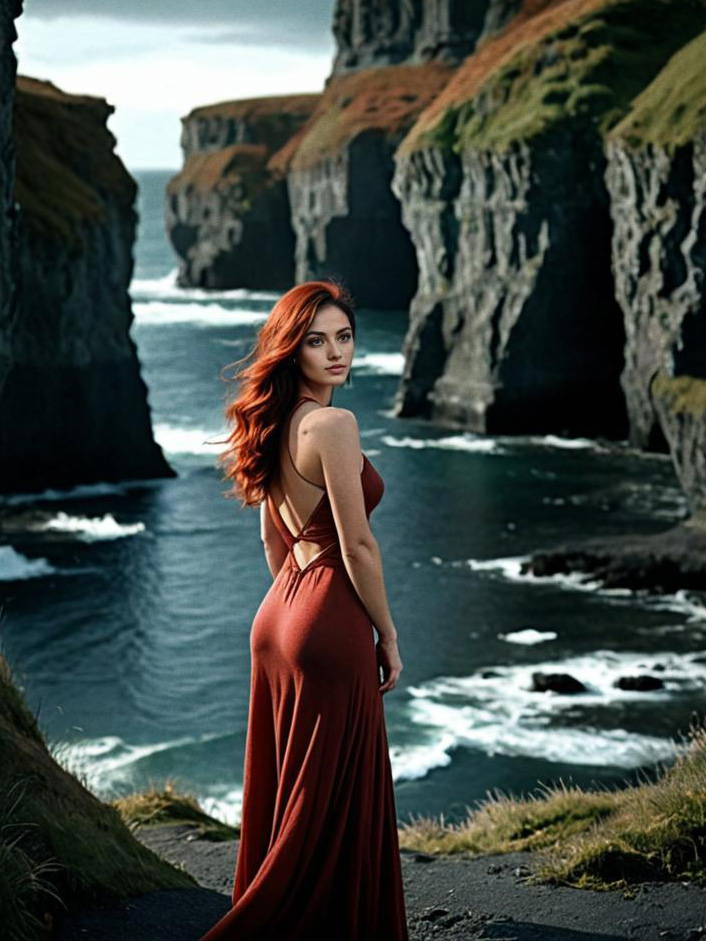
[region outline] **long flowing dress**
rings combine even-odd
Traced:
[[[321,498],[296,536],[290,532],[269,493],[267,507],[289,550],[285,560],[257,611],[250,632],[251,674],[248,725],[246,736],[240,840],[230,909],[199,941],[298,941],[305,938],[332,941],[408,941],[393,784],[372,623],[347,573],[327,492],[324,487]],[[383,497],[384,482],[367,457],[363,454],[362,484],[367,517]],[[297,542],[309,540],[325,547],[301,569],[292,552]]]

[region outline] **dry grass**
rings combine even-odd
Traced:
[[[586,791],[577,786],[566,787],[563,782],[551,787],[540,786],[539,793],[523,799],[494,792],[458,826],[422,816],[400,830],[400,846],[432,853],[461,853],[484,854],[536,849],[540,862],[532,879],[595,889],[624,888],[644,880],[685,880],[706,886],[706,724],[692,724],[688,742],[672,766],[659,765],[654,778],[621,789]]]

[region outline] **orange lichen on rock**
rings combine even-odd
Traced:
[[[461,64],[444,89],[420,115],[413,127],[397,149],[396,157],[404,156],[421,144],[421,138],[427,130],[431,129],[449,108],[453,108],[472,98],[491,74],[508,62],[523,48],[536,42],[543,37],[582,17],[604,6],[611,5],[619,0],[525,0],[515,16],[501,32],[487,39]]]
[[[217,150],[196,153],[189,156],[180,172],[169,180],[166,189],[169,194],[191,190],[207,193],[216,190],[224,184],[230,185],[238,179],[247,180],[251,184],[259,181],[263,184],[267,175],[266,165],[270,152],[265,144],[234,144]]]
[[[324,156],[337,151],[361,132],[369,130],[380,130],[391,138],[404,133],[447,83],[456,66],[447,63],[431,62],[418,65],[384,66],[332,77],[327,84],[317,108],[307,123],[270,160],[269,168],[276,174],[285,174],[289,169],[298,170],[314,165]]]
[[[228,100],[194,108],[182,121],[186,122],[198,118],[232,118],[246,120],[255,120],[259,118],[283,114],[295,116],[310,112],[320,97],[320,93],[300,93],[302,94],[257,97],[245,99]]]

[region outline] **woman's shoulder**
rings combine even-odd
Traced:
[[[358,423],[354,412],[346,408],[328,406],[310,410],[302,421],[302,427],[307,422],[307,429],[313,438],[319,440],[341,440],[358,434]]]

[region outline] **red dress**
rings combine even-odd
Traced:
[[[290,552],[256,612],[250,635],[251,670],[248,727],[246,735],[241,833],[232,896],[233,906],[199,941],[298,941],[302,939],[337,941],[408,941],[392,777],[372,623],[346,571],[332,511],[324,487],[321,498],[297,536],[292,535],[268,494],[267,506]],[[361,477],[367,516],[380,501],[385,487],[381,477],[365,455]],[[292,551],[296,542],[309,539],[326,547],[301,570]]]

